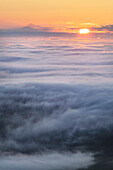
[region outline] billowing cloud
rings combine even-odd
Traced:
[[[113,93],[112,89],[110,90],[104,90],[86,87],[70,86],[46,85],[40,85],[32,84],[27,86],[15,87],[14,86],[7,88],[1,86],[0,101],[0,110],[1,108],[0,117],[0,139],[1,137],[0,146],[0,151],[7,151],[27,153],[31,153],[39,151],[56,150],[67,150],[73,148],[73,150],[78,146],[84,146],[84,147],[93,143],[93,147],[102,145],[101,144],[106,146],[106,139],[112,139],[112,131],[113,127],[112,114],[112,105],[113,101],[112,97]]]

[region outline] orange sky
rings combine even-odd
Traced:
[[[41,25],[63,25],[68,22],[71,22],[76,25],[77,24],[91,22],[89,23],[104,24],[112,24],[113,22],[113,0],[0,0],[0,28],[10,28],[16,26],[23,26],[27,25],[31,23]]]

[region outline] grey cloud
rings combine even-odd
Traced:
[[[1,66],[0,71],[5,71],[9,73],[14,73],[18,74],[25,73],[29,73],[42,72],[49,72],[54,70],[52,69],[47,68],[49,69],[44,68],[46,69],[36,68],[12,68],[8,67],[10,68],[6,67],[2,67]],[[4,59],[3,61],[1,60],[3,62],[6,60]]]
[[[104,31],[113,31],[113,25],[111,24],[107,24],[109,25],[100,25],[100,27],[92,27],[93,30]]]
[[[9,88],[1,87],[0,100],[0,118],[1,116],[0,125],[0,135],[2,140],[0,142],[0,151],[11,151],[25,153],[31,153],[39,151],[54,150],[67,150],[72,147],[74,152],[76,146],[84,146],[90,145],[93,141],[93,146],[106,146],[106,140],[111,141],[113,140],[112,137],[113,124],[112,117],[113,90],[91,88],[86,86],[79,86],[75,86],[45,85],[35,85],[32,84],[28,86],[14,87]]]
[[[72,37],[76,35],[73,33],[67,33],[61,32],[51,31],[51,29],[44,28],[36,29],[29,27],[23,27],[25,28],[15,29],[0,29],[0,36],[38,36],[53,37]]]
[[[1,57],[3,56],[0,57],[0,62],[13,62],[18,61],[27,60],[27,58],[21,57],[13,57],[7,56],[9,57],[5,56]]]
[[[0,169],[3,170],[24,170],[65,170],[63,169],[68,170],[68,169],[75,170],[87,168],[95,163],[94,162],[93,154],[89,153],[83,153],[79,152],[75,153],[60,153],[54,152],[52,153],[47,153],[39,155],[28,155],[30,156],[19,154],[21,155],[4,156],[0,158]]]

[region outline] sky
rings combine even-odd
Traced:
[[[63,25],[67,24],[78,25],[82,23],[92,23],[100,25],[112,24],[113,22],[113,0],[0,0],[0,28],[12,28],[20,26],[25,26],[29,24],[48,25],[46,26],[59,25]]]

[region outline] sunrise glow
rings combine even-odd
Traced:
[[[53,0],[55,1],[49,0],[0,0],[0,27],[5,28],[12,28],[16,26],[25,26],[29,24],[48,25],[65,25],[65,23],[74,23],[74,25],[77,25],[81,23],[96,23],[100,25],[106,24],[107,23],[112,24],[113,20],[113,1],[111,0],[91,0],[66,0],[68,1],[62,0]]]

